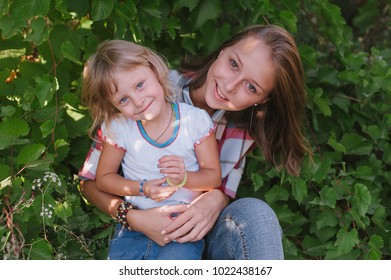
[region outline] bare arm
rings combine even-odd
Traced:
[[[122,196],[129,195],[139,195],[138,184],[140,183],[137,181],[128,180],[118,174],[118,170],[124,155],[125,151],[107,143],[108,142],[104,142],[99,161],[96,173],[96,185],[98,189],[104,192],[109,193],[116,195]]]
[[[81,181],[81,191],[84,197],[89,201],[96,207],[103,212],[114,218],[116,217],[116,213],[118,206],[124,201],[120,197],[107,193],[100,191],[96,186],[96,182],[92,180],[85,181]]]

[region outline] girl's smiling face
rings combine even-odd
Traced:
[[[270,57],[271,53],[270,49],[258,38],[251,36],[244,39],[233,45],[222,50],[219,56],[209,69],[206,81],[204,86],[205,100],[208,106],[212,109],[223,109],[229,111],[237,111],[245,109],[255,104],[260,104],[266,102],[270,93],[273,89],[275,85],[275,70],[274,65]]]
[[[109,96],[109,100],[113,106],[117,108],[124,116],[133,120],[151,120],[155,118],[159,115],[166,103],[163,89],[151,68],[146,66],[137,66],[129,70],[123,71],[116,71],[114,77],[116,84],[113,83],[111,92],[115,93]]]

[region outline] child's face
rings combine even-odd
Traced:
[[[112,91],[116,93],[108,97],[110,101],[124,116],[133,120],[151,120],[158,116],[165,104],[164,91],[151,68],[146,66],[138,66],[126,71],[117,71],[114,76],[117,83],[117,89]]]
[[[274,65],[270,57],[271,53],[270,49],[259,39],[254,37],[247,37],[233,45],[224,49],[216,60],[209,69],[206,82],[204,86],[205,94],[205,99],[209,107],[215,109],[222,109],[230,111],[236,111],[245,109],[257,103],[259,104],[265,102],[275,85],[275,72]]]

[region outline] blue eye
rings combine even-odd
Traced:
[[[141,82],[139,83],[135,86],[139,89],[141,89],[143,86],[144,82]]]
[[[127,97],[124,97],[120,99],[120,104],[124,104],[128,99]]]

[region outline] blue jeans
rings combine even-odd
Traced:
[[[253,198],[241,198],[229,204],[221,213],[215,225],[205,238],[206,246],[203,258],[215,260],[235,259],[246,260],[277,260],[284,259],[282,243],[282,231],[277,218],[273,210],[266,203],[261,200]]]
[[[282,243],[282,232],[277,218],[273,210],[266,203],[261,200],[253,198],[241,198],[231,203],[223,210],[214,226],[211,230],[205,237],[205,248],[203,258],[213,260],[223,260],[227,259],[238,260],[279,260],[284,258]],[[167,258],[180,259],[199,258],[194,256],[194,252],[190,249],[186,249],[187,244],[203,247],[203,243],[187,243],[183,244],[172,242],[163,247],[161,247],[141,233],[117,229],[113,239],[110,244],[109,255],[109,259],[134,259],[134,254],[140,255],[144,252],[148,252],[147,257],[151,255],[155,259],[159,248],[168,248]],[[132,237],[139,236],[143,236],[142,240],[142,245],[137,243],[140,242]],[[140,253],[139,245],[144,251]],[[193,256],[188,256],[190,252]]]
[[[201,259],[204,246],[204,242],[203,240],[195,242],[181,243],[172,242],[162,247],[147,237],[147,236],[140,232],[122,229],[121,225],[117,225],[113,239],[110,242],[108,257],[111,260],[199,260]]]

